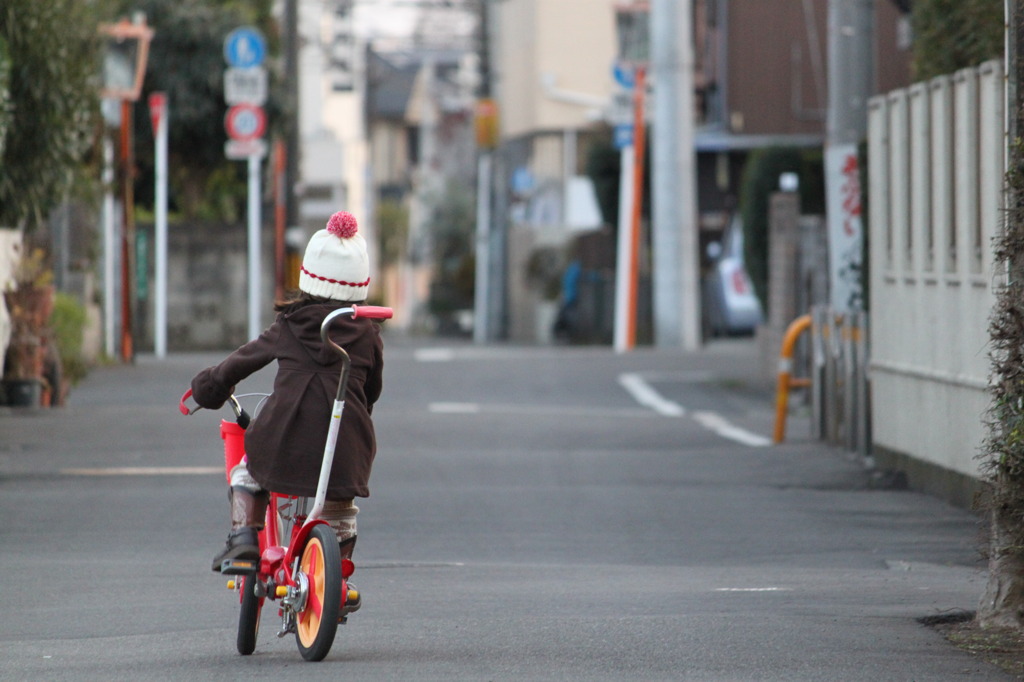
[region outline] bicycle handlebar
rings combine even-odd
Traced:
[[[251,416],[241,406],[236,397],[232,394],[228,398],[227,402],[229,403],[236,418],[236,422],[243,430],[247,428],[251,421]],[[189,416],[204,408],[197,404],[195,408],[190,408],[186,405],[186,401],[192,397],[192,390],[188,389],[182,396],[179,401],[179,410],[182,415]]]

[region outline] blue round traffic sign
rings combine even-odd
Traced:
[[[229,33],[224,42],[224,56],[229,65],[238,68],[247,68],[262,65],[266,55],[266,43],[263,35],[258,29],[248,26],[244,26],[235,29]]]

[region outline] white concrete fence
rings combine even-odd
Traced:
[[[871,99],[869,109],[870,332],[873,448],[974,478],[979,474],[977,455],[984,437],[984,420],[989,401],[987,392],[989,320],[999,273],[994,270],[992,240],[1001,228],[1004,190],[1004,162],[1007,145],[1004,117],[1004,73],[1001,61],[990,61],[975,69],[967,69]]]

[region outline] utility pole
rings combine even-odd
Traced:
[[[495,270],[492,243],[494,239],[492,224],[493,149],[498,141],[498,115],[497,104],[492,98],[490,58],[490,0],[479,0],[479,66],[480,78],[476,108],[476,138],[478,149],[475,246],[474,317],[473,339],[477,343],[485,343],[495,337],[493,321],[497,308],[491,301],[498,287],[492,286]]]
[[[284,0],[284,12],[285,34],[284,39],[286,90],[286,150],[284,180],[284,199],[287,227],[299,226],[299,214],[295,193],[299,172],[299,100],[298,96],[299,84],[298,55],[298,0]]]
[[[652,156],[652,243],[655,346],[696,350],[701,344],[699,293],[699,250],[693,110],[693,0],[652,0],[650,19],[652,76],[655,84]]]
[[[858,144],[866,137],[867,119],[867,102],[873,90],[873,0],[828,0],[828,88],[829,96],[826,129],[825,176],[828,222],[830,304],[837,313],[863,310],[863,223],[861,217],[861,190],[859,184]]]

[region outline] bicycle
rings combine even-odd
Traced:
[[[228,588],[237,591],[240,605],[236,645],[239,655],[254,653],[264,601],[278,601],[281,626],[278,638],[293,632],[300,653],[306,661],[321,661],[333,645],[339,623],[344,624],[360,596],[347,582],[355,568],[350,558],[342,559],[334,530],[320,517],[326,500],[327,488],[344,407],[350,364],[348,353],[328,336],[330,324],[341,315],[350,314],[355,318],[390,319],[393,310],[384,306],[353,306],[333,310],[324,320],[320,332],[322,341],[341,355],[342,366],[312,509],[306,514],[309,499],[271,492],[263,530],[259,531],[260,560],[227,560],[222,565],[222,574],[236,576],[228,581]],[[235,415],[235,421],[222,420],[220,428],[225,450],[225,470],[228,475],[244,456],[244,432],[252,419],[233,394],[228,401]],[[200,407],[189,408],[186,404],[192,393],[189,389],[178,402],[182,415],[193,415]]]

